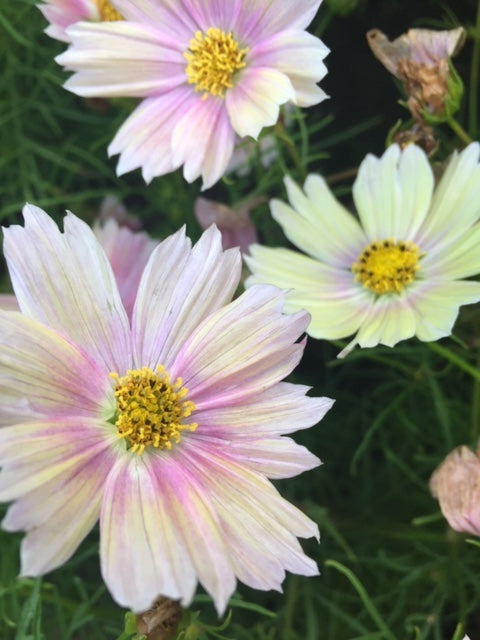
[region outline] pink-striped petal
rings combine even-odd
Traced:
[[[250,136],[257,139],[263,127],[274,125],[278,120],[280,104],[295,100],[295,93],[287,75],[275,69],[256,67],[248,67],[242,71],[235,86],[227,92],[225,99],[226,107],[234,132],[240,136]]]
[[[216,96],[208,95],[203,100],[197,93],[196,100],[189,110],[180,118],[177,116],[173,131],[172,140],[173,162],[175,166],[183,164],[183,174],[187,182],[193,182],[197,177],[202,176],[204,189],[208,188],[220,179],[225,172],[233,152],[235,140],[235,134],[225,110],[224,99]]]
[[[234,440],[246,438],[261,437],[267,437],[291,433],[298,430],[308,428],[320,421],[333,404],[332,400],[328,398],[318,398],[306,396],[309,387],[300,385],[281,382],[255,396],[236,405],[230,405],[225,407],[219,406],[209,409],[196,410],[195,418],[200,424],[197,434],[204,434],[209,437]]]
[[[220,532],[216,515],[196,478],[169,457],[157,456],[153,454],[146,463],[139,457],[132,456],[119,462],[112,470],[106,485],[101,517],[101,555],[103,576],[116,601],[137,610],[145,610],[158,595],[181,600],[184,606],[190,604],[197,578],[213,597],[219,612],[223,610],[235,586],[235,580]]]
[[[153,2],[150,0],[113,0],[116,9],[129,21],[138,22],[155,25],[159,32],[165,37],[170,37],[178,42],[178,45],[185,49],[193,36],[199,27],[198,23],[194,19],[190,12],[185,11],[184,1],[180,2],[177,0],[163,0],[160,2]]]
[[[104,483],[115,459],[114,451],[104,447],[92,447],[88,454],[71,467],[40,486],[28,492],[10,507],[2,523],[2,527],[7,530],[26,529],[28,532],[21,545],[21,575],[32,576],[41,575],[61,565],[71,557],[82,541],[98,520]]]
[[[142,174],[147,183],[151,181],[153,177],[163,175],[172,171],[179,167],[181,163],[175,163],[171,142],[174,123],[197,101],[197,97],[189,86],[182,86],[163,95],[146,99],[138,106],[121,126],[108,148],[109,156],[121,153],[116,173],[120,175],[137,168],[142,167]]]
[[[51,218],[39,208],[28,205],[24,208],[25,227],[15,226],[4,229],[4,250],[14,290],[22,313],[69,337],[88,353],[106,371],[129,369],[131,361],[130,334],[128,320],[109,261],[90,228],[74,215],[70,214],[64,220],[64,234],[60,231]]]
[[[266,285],[252,287],[231,304],[211,314],[196,330],[181,348],[171,369],[172,377],[181,376],[189,392],[189,397],[199,409],[220,405],[227,405],[239,402],[274,385],[291,372],[298,362],[303,352],[304,343],[294,343],[304,331],[308,323],[308,315],[302,312],[294,315],[282,315],[283,295],[278,289]]]
[[[161,94],[172,90],[186,82],[185,61],[181,45],[172,37],[162,37],[157,28],[153,25],[122,21],[93,23],[81,22],[70,27],[67,32],[72,43],[68,50],[56,57],[56,61],[67,69],[74,69],[78,72],[65,82],[65,88],[79,95],[87,97],[116,97],[120,96],[145,97]],[[92,50],[96,52],[93,60]]]
[[[114,402],[110,380],[102,368],[81,348],[45,326],[16,312],[0,311],[1,338],[0,343],[0,401],[3,407],[0,422],[12,423],[23,419],[44,416],[92,415],[113,410]]]
[[[213,312],[221,308],[231,300],[240,279],[241,259],[237,249],[222,252],[220,232],[212,226],[192,249],[183,229],[171,236],[157,247],[150,259],[139,287],[137,303],[133,314],[133,331],[136,341],[137,361],[154,369],[159,364],[169,367],[183,344],[198,325]]]
[[[143,272],[151,254],[157,243],[144,232],[133,231],[125,226],[120,226],[115,219],[110,217],[102,226],[94,227],[94,231],[108,257],[116,279],[122,301],[129,318],[131,318],[134,304],[137,296],[138,288]]]
[[[318,466],[321,462],[318,457],[311,453],[303,446],[299,445],[289,438],[281,437],[277,438],[264,438],[250,439],[246,438],[234,439],[226,439],[221,443],[228,447],[228,456],[240,464],[272,479],[279,479],[293,477]],[[195,442],[205,443],[207,447],[211,439],[202,437],[203,429],[196,433]],[[203,427],[200,422],[199,428]]]
[[[0,501],[15,500],[49,482],[67,472],[74,474],[76,469],[83,467],[91,459],[113,445],[116,441],[115,428],[102,422],[101,419],[90,419],[83,417],[69,417],[19,424],[0,428]]]
[[[239,36],[247,42],[254,42],[261,38],[277,32],[289,29],[305,29],[313,19],[320,5],[323,0],[301,0],[294,2],[286,2],[282,0],[242,0],[242,11],[237,21],[236,26]]]
[[[240,580],[250,586],[261,589],[279,589],[286,570],[302,575],[317,575],[317,564],[303,553],[297,537],[318,537],[318,529],[315,523],[280,496],[271,483],[260,474],[250,470],[230,458],[222,446],[215,451],[211,445],[205,447],[191,439],[189,447],[182,448],[182,465],[195,469],[195,475],[208,492],[209,498],[219,517],[234,568]]]

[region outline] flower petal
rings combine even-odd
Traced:
[[[70,27],[67,32],[72,44],[67,51],[56,57],[56,61],[68,69],[78,71],[64,83],[65,88],[79,95],[87,97],[146,97],[163,93],[178,87],[186,82],[185,61],[181,44],[172,37],[162,37],[158,29],[153,25],[123,21],[94,23],[80,22]]]
[[[176,0],[162,0],[162,2],[153,2],[150,0],[113,0],[116,9],[129,21],[138,22],[155,25],[159,32],[164,36],[170,37],[178,42],[178,46],[186,46],[193,35],[199,27],[190,12],[185,10],[185,0],[179,2]]]
[[[22,313],[69,337],[89,353],[99,365],[107,371],[128,369],[131,361],[130,334],[128,319],[120,297],[113,272],[106,256],[90,228],[78,218],[70,214],[65,218],[63,235],[48,215],[37,207],[27,205],[24,209],[25,227],[12,226],[4,230],[4,250],[14,290]]]
[[[370,241],[389,239],[408,241],[414,240],[418,230],[427,215],[433,190],[433,176],[425,153],[418,147],[411,145],[402,152],[397,145],[391,145],[380,159],[370,155],[361,164],[353,189],[353,197],[363,226]]]
[[[31,490],[10,507],[2,524],[3,529],[12,530],[27,529],[28,533],[22,542],[21,551],[21,575],[35,576],[43,574],[61,565],[71,557],[81,542],[98,520],[104,481],[114,461],[114,453],[101,446],[92,448],[87,456],[39,487]]]
[[[318,457],[313,454],[304,447],[296,443],[290,438],[282,437],[278,438],[246,439],[228,440],[229,457],[244,465],[248,468],[272,479],[277,479],[293,477],[307,470],[317,467],[321,462]]]
[[[480,222],[465,231],[463,235],[452,242],[440,244],[439,247],[435,247],[422,258],[422,272],[425,272],[424,278],[435,278],[442,277],[450,280],[470,277],[480,273],[480,252],[478,248],[480,245]]]
[[[208,492],[212,504],[217,512],[235,571],[239,579],[247,585],[261,589],[279,589],[285,570],[302,575],[316,575],[318,571],[316,563],[304,554],[296,537],[318,537],[318,527],[299,510],[282,498],[268,480],[261,475],[246,468],[230,458],[222,445],[217,450],[211,445],[203,446],[196,441],[194,448],[182,447],[183,465],[195,469],[195,475]]]
[[[372,347],[382,344],[392,347],[398,342],[409,338],[415,335],[417,327],[417,317],[413,310],[409,295],[401,295],[393,294],[379,297],[371,306],[367,316],[363,318],[363,322],[354,340],[337,357],[342,357],[348,353],[354,345],[358,344],[362,347]]]
[[[236,27],[241,38],[248,42],[254,42],[271,34],[288,29],[305,29],[312,21],[320,5],[322,0],[301,0],[294,2],[286,2],[282,0],[242,0],[242,11],[237,20]]]
[[[103,576],[116,601],[138,611],[148,608],[158,595],[181,600],[184,606],[190,604],[197,577],[213,597],[219,612],[223,610],[235,586],[235,579],[218,526],[217,518],[196,478],[169,456],[164,458],[154,455],[145,463],[141,457],[134,456],[118,462],[112,471],[106,485],[101,517],[101,555]]]
[[[148,184],[154,177],[170,172],[179,167],[180,163],[175,164],[171,145],[172,135],[172,119],[178,118],[190,108],[197,98],[190,87],[182,86],[166,94],[146,99],[138,106],[121,126],[108,148],[108,155],[121,154],[117,168],[117,174],[120,175],[142,166],[142,175]]]
[[[284,180],[292,208],[277,199],[271,202],[272,216],[282,227],[287,238],[305,252],[321,261],[334,266],[350,269],[366,243],[366,237],[358,223],[354,218],[335,198],[321,176],[310,175],[305,182],[305,193],[288,177]]]
[[[223,176],[233,153],[235,139],[235,135],[225,110],[224,98],[209,95],[203,100],[197,93],[195,103],[181,118],[177,118],[172,137],[173,162],[176,166],[184,164],[183,173],[187,182],[192,182],[200,175],[203,179],[203,189],[209,188]]]
[[[286,75],[274,69],[257,67],[247,67],[241,71],[236,85],[227,91],[225,98],[226,106],[232,127],[239,136],[251,136],[256,139],[264,127],[273,125],[277,122],[279,114],[279,105],[295,100],[295,93],[291,83]]]
[[[45,0],[45,4],[36,5],[50,24],[44,31],[51,37],[66,42],[70,41],[65,31],[68,26],[81,20],[99,20],[100,18],[97,3],[93,0]]]
[[[19,310],[18,302],[14,294],[0,294],[0,310],[16,311],[20,311]]]
[[[308,428],[320,421],[333,404],[333,400],[323,397],[316,398],[305,395],[309,388],[301,385],[281,382],[251,398],[238,404],[225,407],[220,406],[209,409],[196,410],[195,417],[200,426],[196,433],[205,433],[208,437],[228,439],[232,441],[238,439],[257,437],[270,437],[276,435],[291,433],[298,430]]]
[[[104,225],[94,227],[94,232],[106,253],[113,270],[118,286],[120,295],[128,316],[131,318],[133,307],[136,299],[139,283],[144,270],[150,256],[157,243],[144,232],[134,231],[125,226],[120,226],[114,218],[108,217]]]
[[[101,420],[83,417],[68,417],[7,426],[0,429],[0,441],[1,445],[0,458],[0,501],[8,501],[20,498],[25,494],[40,487],[67,472],[73,474],[89,460],[109,447],[116,436],[110,425],[103,424]]]
[[[446,282],[442,279],[432,279],[425,281],[419,282],[411,292],[409,298],[411,305],[417,315],[417,325],[415,333],[420,340],[431,341],[450,335],[459,312],[459,306],[480,301],[480,283],[471,281],[456,281]]]
[[[311,314],[311,320],[307,332],[314,337],[330,339],[342,338],[355,332],[363,322],[372,303],[373,297],[370,292],[355,283],[351,272],[327,266],[299,253],[286,249],[263,247],[259,245],[250,246],[251,256],[244,256],[252,274],[244,283],[248,287],[256,283],[270,283],[283,289],[292,289],[286,292],[285,310],[290,313],[305,309]]]
[[[480,168],[479,159],[480,147],[479,143],[472,143],[460,153],[454,153],[448,165],[435,190],[428,217],[418,232],[418,243],[426,253],[432,248],[437,247],[442,243],[449,244],[453,242],[480,218]]]
[[[291,81],[293,77],[305,88],[309,82],[316,96],[326,97],[322,90],[318,94],[316,85],[328,72],[322,60],[329,52],[328,48],[316,37],[304,31],[288,29],[261,40],[252,47],[248,54],[249,63],[254,67],[261,67],[275,69],[285,74]],[[305,97],[299,99],[297,94],[293,102],[302,106],[309,106],[318,102],[305,101]]]
[[[199,323],[231,300],[240,279],[241,259],[238,250],[222,251],[220,232],[213,225],[192,249],[183,229],[161,243],[154,252],[145,270],[139,288],[137,302],[133,316],[133,333],[136,337],[137,361],[155,369],[159,363],[169,368],[180,348]]]
[[[219,404],[225,405],[238,402],[271,386],[289,374],[299,361],[305,343],[295,343],[308,325],[308,316],[303,312],[293,315],[282,315],[283,295],[277,288],[266,286],[253,286],[235,301],[210,315],[183,344],[171,369],[172,377],[182,376],[190,398],[199,410]]]
[[[87,415],[98,413],[107,408],[108,399],[113,399],[109,378],[98,364],[81,349],[57,333],[17,312],[0,311],[1,340],[0,345],[0,402],[2,406],[0,421],[8,423],[38,416]]]

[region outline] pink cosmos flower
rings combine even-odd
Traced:
[[[100,212],[100,218],[104,220],[95,224],[93,229],[108,258],[115,276],[121,298],[129,319],[131,317],[140,281],[145,267],[153,250],[158,243],[149,237],[147,233],[140,231],[133,231],[127,226],[119,224],[124,220],[128,220],[128,214],[124,206],[115,198],[111,196],[104,200]]]
[[[131,96],[145,98],[122,126],[108,148],[109,155],[120,154],[117,171],[119,175],[140,167],[147,183],[154,177],[168,173],[183,165],[184,178],[190,182],[202,175],[204,188],[211,186],[224,174],[233,152],[236,136],[257,138],[263,127],[276,124],[280,105],[289,102],[305,108],[318,103],[327,96],[317,85],[326,72],[323,60],[329,51],[320,40],[305,31],[322,0],[299,0],[295,2],[282,0],[215,0],[171,2],[167,0],[148,2],[141,0],[111,0],[126,21],[105,23],[78,23],[67,30],[72,46],[56,60],[75,73],[64,85],[67,89],[86,97]]]
[[[135,226],[137,219],[129,215],[125,207],[118,199],[112,196],[107,196],[102,203],[99,214],[99,220],[93,225],[93,230],[98,240],[106,253],[113,271],[122,301],[129,318],[131,317],[139,283],[145,267],[153,250],[158,243],[149,237],[147,233],[133,230],[123,224],[131,222]],[[19,310],[15,295],[0,294],[0,309],[11,310]]]
[[[219,229],[222,235],[222,245],[224,249],[235,247],[239,247],[242,253],[247,253],[251,244],[258,241],[256,229],[250,218],[250,210],[265,200],[263,197],[254,198],[235,209],[232,208],[222,203],[199,197],[195,200],[194,209],[195,215],[199,223],[203,229],[207,229],[211,224],[215,224]]]
[[[282,315],[283,293],[272,286],[256,286],[231,303],[240,275],[241,263],[239,250],[222,251],[220,233],[212,226],[193,248],[182,230],[163,241],[153,252],[141,278],[131,320],[124,309],[110,263],[91,229],[71,213],[65,218],[63,234],[43,210],[27,205],[24,210],[25,226],[5,228],[5,255],[21,312],[0,311],[0,368],[1,372],[0,501],[13,501],[2,524],[6,530],[26,530],[21,549],[21,575],[36,576],[51,570],[68,560],[95,523],[100,519],[100,559],[104,579],[116,602],[138,611],[146,610],[159,594],[189,604],[199,580],[222,612],[238,580],[258,589],[279,589],[286,570],[305,575],[317,574],[316,562],[305,556],[296,537],[318,536],[317,526],[299,510],[282,498],[267,478],[287,478],[319,464],[318,458],[283,435],[310,426],[320,420],[332,403],[330,399],[306,397],[306,387],[281,381],[298,364],[305,342],[298,342],[308,323],[308,314]]]
[[[122,17],[113,7],[108,0],[45,0],[44,4],[37,5],[39,9],[50,24],[45,30],[48,35],[55,39],[67,42],[70,41],[66,32],[67,27],[80,21],[113,21],[122,19]]]

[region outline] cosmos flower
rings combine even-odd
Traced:
[[[461,305],[480,301],[480,282],[464,280],[480,272],[480,222],[480,172],[478,143],[473,143],[460,153],[453,154],[436,188],[432,171],[425,153],[413,144],[401,151],[397,145],[391,145],[380,159],[370,155],[362,162],[353,189],[353,198],[359,215],[359,221],[335,199],[323,178],[318,175],[308,175],[303,191],[288,177],[285,182],[291,206],[275,200],[271,205],[272,215],[281,225],[288,239],[308,255],[303,255],[293,250],[252,245],[246,261],[252,273],[245,284],[270,283],[288,290],[286,310],[307,309],[313,317],[307,333],[317,338],[337,339],[357,334],[340,356],[345,355],[357,344],[364,348],[380,344],[391,346],[414,335],[423,341],[433,341],[450,334]]]
[[[239,247],[242,253],[247,253],[250,245],[258,240],[256,229],[250,217],[250,210],[265,200],[263,197],[253,198],[242,205],[235,208],[232,208],[222,203],[200,197],[195,200],[194,207],[195,216],[203,229],[207,229],[210,225],[215,224],[222,234],[222,245],[224,249],[235,247]]]
[[[182,166],[185,179],[190,182],[202,175],[204,188],[211,186],[224,174],[233,152],[236,136],[257,138],[263,128],[277,122],[280,105],[289,102],[304,108],[318,103],[327,96],[317,85],[326,72],[323,60],[329,51],[320,40],[305,31],[322,0],[249,0],[206,0],[194,3],[189,0],[174,3],[164,0],[149,3],[142,0],[111,0],[126,21],[105,23],[78,23],[67,30],[72,46],[56,60],[68,69],[76,72],[65,84],[66,88],[84,97],[130,96],[144,98],[117,133],[108,149],[109,155],[120,154],[117,171],[119,175],[140,167],[147,182]]]
[[[69,42],[66,32],[67,27],[80,21],[91,21],[95,22],[104,21],[112,21],[121,20],[122,16],[116,11],[108,0],[45,0],[44,4],[37,5],[40,10],[49,23],[45,31],[50,37],[62,41]]]
[[[158,243],[149,237],[147,233],[131,229],[128,225],[137,226],[139,219],[129,215],[123,204],[113,196],[107,196],[103,201],[100,208],[98,220],[93,224],[93,230],[108,258],[113,271],[122,301],[130,319],[139,284],[144,269],[153,250]],[[0,309],[9,310],[19,310],[15,295],[0,294]]]
[[[475,452],[466,446],[459,446],[450,453],[435,471],[430,480],[430,488],[433,496],[439,500],[442,512],[452,529],[461,532],[466,532],[480,537],[480,464],[479,451]]]
[[[142,276],[131,320],[126,314],[109,261],[90,227],[70,213],[65,219],[63,234],[42,210],[28,205],[24,210],[25,225],[4,229],[6,259],[21,312],[0,311],[0,399],[0,501],[13,501],[2,524],[7,531],[26,530],[21,549],[21,575],[42,575],[65,562],[99,519],[100,523],[100,557],[103,577],[115,601],[136,611],[146,611],[159,595],[189,604],[198,580],[211,595],[219,612],[223,611],[238,579],[257,589],[280,589],[286,570],[305,575],[317,574],[316,564],[304,554],[296,537],[318,536],[317,526],[297,508],[282,498],[267,478],[286,478],[319,465],[319,458],[283,435],[315,424],[333,404],[329,399],[306,397],[306,387],[281,381],[299,362],[305,341],[298,341],[308,323],[308,314],[282,315],[283,293],[271,286],[257,286],[230,302],[239,280],[241,265],[239,250],[222,251],[220,232],[212,226],[193,248],[181,230],[155,248]]]
[[[130,219],[135,225],[136,219],[128,214],[125,207],[113,195],[104,199],[100,211],[100,220],[94,224],[93,230],[108,258],[114,274],[122,301],[129,318],[131,317],[139,285],[144,269],[153,250],[158,243],[149,237],[147,233],[133,230],[127,226]]]

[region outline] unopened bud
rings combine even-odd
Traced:
[[[461,532],[467,532],[480,537],[480,456],[466,446],[459,446],[450,453],[435,471],[430,480],[430,488],[432,495],[439,500],[441,510],[452,529]]]

